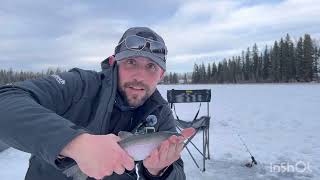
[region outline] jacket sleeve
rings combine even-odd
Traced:
[[[58,75],[54,75],[43,78],[33,80],[29,80],[13,84],[0,87],[0,112],[1,116],[0,121],[0,139],[10,146],[25,152],[30,153],[44,160],[55,166],[55,160],[61,151],[71,140],[85,131],[61,116],[81,95],[83,83],[79,72],[75,71],[71,71]]]
[[[170,166],[167,169],[162,176],[153,176],[147,172],[147,170],[143,167],[143,163],[141,162],[139,166],[139,174],[142,179],[146,179],[146,180],[150,179],[157,180],[165,180],[163,179],[170,180],[185,180],[186,178],[184,171],[184,167],[183,160],[180,158]],[[159,125],[159,131],[171,131],[176,132],[175,120],[173,116],[172,112],[169,106],[164,106],[161,113],[160,114],[161,123]]]

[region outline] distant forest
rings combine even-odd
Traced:
[[[248,47],[246,51],[242,51],[241,55],[232,57],[228,59],[224,59],[216,64],[215,62],[206,64],[194,64],[194,68],[192,73],[183,73],[185,74],[171,73],[167,74],[163,81],[164,84],[189,83],[197,84],[218,83],[277,83],[300,82],[319,82],[320,71],[320,67],[319,63],[320,59],[320,51],[319,42],[313,40],[309,34],[305,34],[304,37],[300,37],[296,43],[292,41],[288,33],[285,38],[281,38],[280,41],[275,41],[272,47],[265,46],[261,52],[255,43],[252,48]]]
[[[2,85],[14,82],[27,80],[28,79],[34,79],[50,75],[54,74],[58,74],[62,72],[64,72],[67,70],[62,70],[59,68],[49,68],[47,71],[43,72],[27,72],[21,71],[19,72],[11,70],[13,69],[5,70],[0,70],[0,85]]]
[[[281,38],[280,41],[275,41],[272,47],[265,46],[261,52],[255,43],[251,48],[249,47],[238,56],[234,56],[228,59],[224,59],[216,64],[216,62],[208,63],[206,66],[204,63],[198,64],[194,64],[193,72],[180,74],[172,72],[171,73],[167,73],[162,82],[164,84],[196,84],[249,83],[279,83],[302,82],[320,82],[320,51],[319,42],[311,38],[310,34],[305,34],[304,37],[300,37],[296,43],[292,41],[288,33],[285,38]],[[42,77],[53,74],[58,74],[64,71],[58,68],[54,69],[49,69],[44,72],[26,72],[22,71],[18,72],[11,69],[7,70],[0,70],[0,85],[18,81],[22,81],[28,79],[32,79]]]

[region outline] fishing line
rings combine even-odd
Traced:
[[[252,167],[253,165],[257,165],[257,162],[249,149],[247,145],[243,139],[240,135],[231,124],[230,126],[233,131],[239,138],[242,144],[245,148],[246,150],[250,155],[251,157],[251,161],[252,159],[251,163],[246,163],[245,166],[248,167]]]

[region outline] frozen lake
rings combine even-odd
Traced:
[[[211,120],[210,135],[210,146],[211,160],[207,160],[207,172],[201,172],[196,167],[188,155],[185,150],[183,154],[187,179],[210,179],[220,180],[227,179],[231,180],[266,179],[274,180],[281,179],[320,179],[320,142],[317,141],[320,139],[320,120],[319,116],[320,98],[320,84],[254,84],[250,85],[160,85],[158,89],[166,99],[166,90],[171,89],[212,89],[212,101],[210,104]],[[12,149],[0,153],[0,179],[13,180],[23,179],[27,167],[29,154]],[[198,104],[182,104],[177,106],[177,113],[181,119],[187,119],[194,116],[197,111]],[[251,168],[243,167],[245,163],[250,161],[250,157],[241,143],[235,132],[239,133],[246,143],[259,164]],[[195,142],[200,145],[202,138],[199,133],[195,138]],[[199,115],[207,113],[204,105]],[[201,160],[200,156],[196,154],[197,160]],[[192,147],[193,152],[197,153]],[[281,167],[280,171],[277,167]]]

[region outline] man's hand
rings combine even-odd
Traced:
[[[150,174],[155,175],[159,175],[159,174],[163,169],[167,167],[180,158],[180,154],[183,149],[184,144],[183,141],[190,137],[195,133],[195,129],[193,128],[187,128],[182,131],[182,136],[178,137],[174,135],[169,138],[169,139],[162,142],[160,147],[152,152],[150,156],[143,161],[143,164]]]
[[[62,155],[67,156],[75,160],[82,172],[89,176],[97,179],[101,179],[105,176],[110,176],[114,172],[120,175],[124,173],[125,169],[130,170],[134,169],[134,161],[117,143],[120,139],[119,137],[112,134],[104,135],[100,135],[82,134],[77,137],[73,140],[65,147],[61,153]]]

